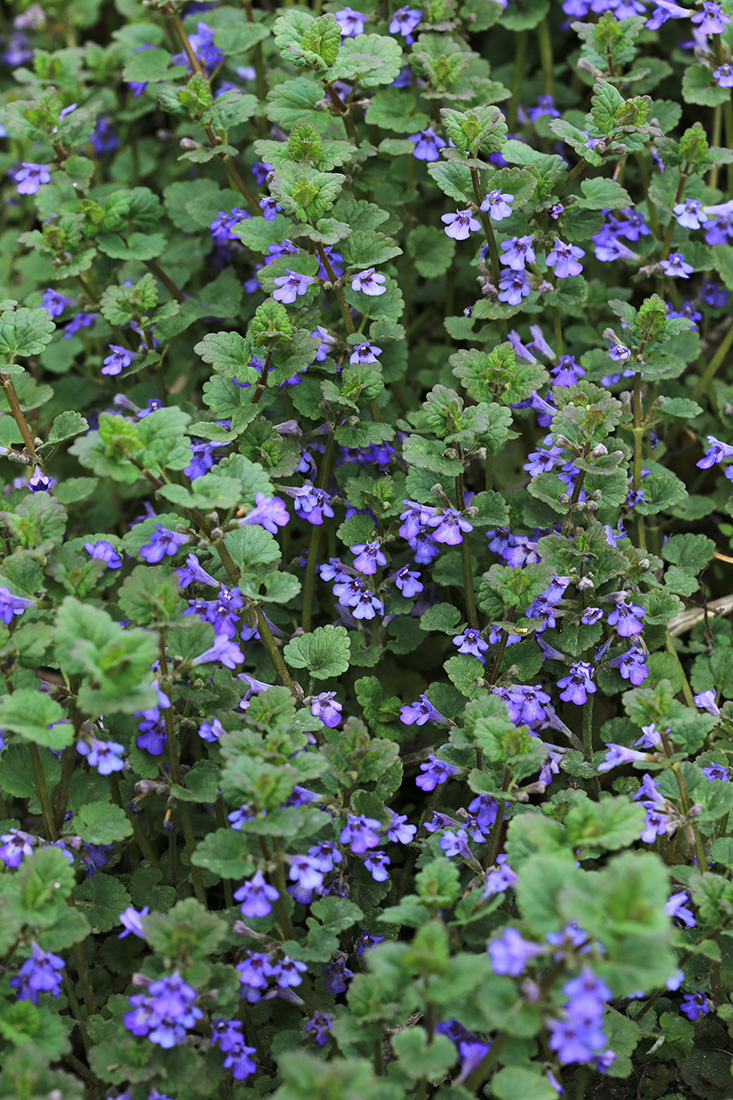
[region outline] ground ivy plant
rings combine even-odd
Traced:
[[[188,3],[183,0],[11,0],[0,14],[0,730],[0,1100],[465,1100],[478,1095],[506,1100],[702,1100],[733,1095],[733,633],[733,301],[733,3],[617,0],[429,0],[400,7],[392,0]]]

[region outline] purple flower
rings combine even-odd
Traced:
[[[339,11],[334,13],[335,17],[339,24],[342,37],[354,37],[364,33],[365,22],[369,20],[370,16],[354,10],[347,6]]]
[[[697,1021],[701,1015],[707,1015],[710,1011],[710,1004],[706,995],[698,989],[694,994],[687,994],[680,1006],[680,1011],[684,1014],[692,1021]]]
[[[347,956],[342,952],[336,952],[327,965],[323,967],[324,984],[326,989],[335,994],[339,994],[346,991],[348,982],[354,975],[352,971],[346,966],[346,960]]]
[[[311,277],[300,274],[289,269],[285,269],[288,274],[274,278],[273,282],[278,289],[273,292],[273,298],[277,301],[288,304],[294,303],[297,297],[305,295],[309,287],[315,280]]]
[[[457,511],[449,508],[445,510],[440,514],[431,516],[428,520],[428,526],[435,529],[431,532],[436,542],[449,545],[459,545],[463,540],[463,533],[470,533],[473,529],[472,524]]]
[[[713,690],[707,689],[694,696],[693,700],[696,706],[706,711],[713,716],[720,717],[720,711],[716,703],[716,696]]]
[[[591,665],[582,661],[571,664],[569,675],[560,679],[557,687],[566,689],[560,695],[561,700],[575,703],[577,705],[583,705],[587,700],[587,694],[592,694],[596,692],[596,686],[591,679],[593,670]]]
[[[708,781],[717,781],[730,782],[730,778],[727,767],[713,762],[712,764],[702,768],[703,774]]]
[[[3,843],[0,847],[0,859],[7,868],[17,868],[25,857],[32,856],[33,852],[33,847],[37,842],[37,837],[12,827],[8,833],[1,835],[0,839]]]
[[[453,644],[456,645],[460,654],[471,655],[477,658],[483,662],[485,661],[483,654],[487,652],[488,648],[488,644],[483,640],[477,630],[466,628],[463,633],[453,637]]]
[[[538,118],[545,116],[554,117],[559,117],[560,112],[554,107],[553,95],[546,94],[544,95],[539,95],[537,101],[537,107],[527,109],[527,114],[531,121],[535,123]]]
[[[56,318],[62,314],[66,308],[73,306],[75,303],[75,299],[69,298],[54,289],[46,289],[42,295],[42,305],[48,312],[52,318]]]
[[[366,543],[354,545],[351,549],[352,554],[356,555],[354,562],[354,568],[363,575],[375,575],[378,567],[386,566],[387,559],[380,547],[380,542],[371,540]]]
[[[694,230],[701,228],[701,222],[707,221],[707,214],[702,210],[702,201],[694,199],[688,199],[673,206],[673,213],[677,216],[677,225]]]
[[[382,352],[382,348],[366,342],[355,345],[349,360],[350,364],[354,364],[361,363],[366,364],[378,362],[378,357]]]
[[[18,975],[10,978],[9,985],[17,990],[18,1000],[29,1000],[38,1005],[39,993],[48,991],[55,997],[59,996],[62,979],[61,971],[65,965],[64,960],[59,956],[42,950],[34,941],[31,946],[31,955],[22,965]]]
[[[193,667],[203,664],[220,662],[230,669],[234,669],[237,664],[242,664],[245,658],[235,642],[229,639],[223,634],[215,634],[213,646],[195,658],[192,662]]]
[[[598,765],[598,772],[606,772],[619,765],[632,763],[642,761],[648,761],[648,754],[641,752],[608,741],[607,746],[608,750],[604,762]]]
[[[511,204],[514,200],[514,196],[509,193],[502,193],[500,189],[495,189],[488,193],[481,204],[480,211],[489,213],[491,220],[500,221],[512,216]]]
[[[349,844],[353,853],[358,854],[363,854],[369,849],[376,848],[380,842],[379,830],[381,829],[381,823],[376,819],[360,815],[354,815],[348,814],[347,824],[340,833],[339,840],[341,844]]]
[[[182,546],[190,541],[190,537],[173,531],[156,524],[149,541],[140,548],[140,556],[150,564],[158,563],[167,555],[174,556]]]
[[[334,728],[338,726],[342,717],[342,704],[335,701],[336,691],[331,692],[322,692],[318,695],[314,697],[311,703],[311,712],[315,717],[319,718],[323,725],[329,728]]]
[[[413,154],[416,159],[427,161],[436,161],[440,158],[439,150],[446,146],[445,140],[435,133],[434,129],[428,128],[410,136],[408,140],[412,141],[415,146]]]
[[[120,921],[124,927],[124,931],[118,935],[118,939],[126,938],[128,935],[132,934],[141,939],[146,939],[141,921],[141,918],[149,913],[149,908],[147,905],[138,912],[133,906],[128,906],[119,916]]]
[[[352,278],[351,286],[354,291],[360,291],[370,296],[380,296],[386,292],[386,275],[375,272],[375,268],[369,268],[359,273]]]
[[[328,1039],[328,1034],[333,1022],[333,1017],[316,1010],[312,1018],[307,1020],[304,1030],[306,1034],[312,1034],[313,1039],[317,1045],[321,1046],[325,1045]]]
[[[522,237],[514,237],[509,241],[501,242],[500,247],[503,253],[500,257],[500,262],[514,271],[523,271],[526,264],[534,262],[536,257],[533,247],[533,238],[530,234]]]
[[[110,354],[103,361],[103,366],[100,373],[104,375],[113,376],[119,375],[123,370],[130,366],[135,357],[134,353],[123,347],[116,345],[109,345]]]
[[[687,906],[689,899],[688,895],[686,891],[681,891],[671,895],[668,900],[665,906],[665,914],[671,918],[682,921],[686,927],[696,927],[696,920],[694,914]]]
[[[547,716],[544,706],[552,701],[550,695],[538,685],[533,686],[513,686],[508,689],[494,687],[493,692],[505,700],[510,720],[517,725],[527,724],[531,725],[537,722],[546,720]]]
[[[250,1056],[256,1053],[256,1049],[245,1045],[241,1035],[242,1023],[237,1020],[214,1019],[213,1024],[213,1033],[210,1041],[212,1045],[218,1045],[220,1049],[225,1055],[223,1067],[232,1070],[232,1075],[235,1080],[243,1080],[257,1071],[257,1066]]]
[[[440,722],[444,720],[442,715],[435,709],[429,701],[426,695],[421,694],[418,700],[409,705],[403,705],[400,709],[400,719],[403,724],[423,726],[429,721]]]
[[[630,681],[632,685],[638,686],[646,680],[649,674],[646,664],[646,653],[641,647],[635,646],[611,664],[617,664],[622,678]]]
[[[378,615],[382,616],[384,609],[384,605],[380,599],[370,592],[365,592],[360,593],[352,604],[354,618],[359,619],[372,620]]]
[[[113,131],[109,120],[103,117],[98,117],[95,122],[94,132],[89,140],[97,156],[112,152],[119,146],[119,138]]]
[[[21,167],[12,174],[17,186],[17,194],[28,195],[36,194],[42,185],[50,183],[50,171],[48,166],[31,163],[23,162]]]
[[[608,616],[608,624],[616,627],[616,633],[621,637],[628,638],[640,633],[643,629],[642,619],[646,613],[645,609],[639,606],[622,603]]]
[[[515,271],[511,270],[502,274],[499,280],[499,292],[497,296],[498,300],[513,306],[521,304],[523,298],[528,297],[532,289],[529,282],[523,271]]]
[[[393,813],[392,819],[387,829],[387,835],[389,840],[395,843],[408,844],[413,840],[418,828],[411,824],[407,824],[407,816]]]
[[[290,866],[288,876],[290,881],[298,883],[304,892],[318,890],[323,884],[324,873],[319,866],[319,862],[315,857],[308,855],[297,855],[287,857]]]
[[[271,901],[277,900],[280,896],[278,890],[266,883],[262,872],[258,870],[252,878],[246,882],[233,894],[234,900],[241,902],[240,910],[244,916],[249,918],[266,916],[272,911]]]
[[[275,978],[279,987],[285,989],[300,985],[302,982],[301,974],[307,970],[306,963],[284,956],[276,966],[272,969],[272,974]]]
[[[726,444],[715,437],[711,435],[706,437],[708,445],[704,457],[696,463],[697,467],[704,469],[710,468],[714,465],[733,458],[733,446]]]
[[[713,77],[721,88],[729,88],[733,87],[733,64],[725,63],[713,71]]]
[[[543,953],[544,948],[540,945],[523,939],[517,930],[511,927],[507,927],[500,936],[489,944],[488,950],[493,968],[496,973],[502,975],[519,976],[530,960]]]
[[[382,882],[387,881],[388,877],[387,867],[391,862],[388,856],[382,851],[376,851],[368,853],[363,862],[365,866],[370,872],[375,882]]]
[[[394,575],[394,584],[405,598],[411,598],[417,595],[424,590],[424,586],[421,582],[419,573],[410,571],[409,566],[405,566]]]
[[[105,742],[94,738],[89,742],[79,740],[76,744],[77,751],[86,758],[91,767],[95,767],[100,775],[108,775],[124,769],[124,761],[119,758],[125,751],[123,745],[109,741]]]
[[[115,569],[120,567],[122,563],[122,558],[114,548],[110,542],[106,540],[99,540],[95,543],[85,542],[84,547],[93,559],[105,561],[109,569]]]
[[[285,502],[278,495],[271,498],[262,493],[257,493],[255,497],[255,508],[238,521],[238,526],[251,525],[259,525],[275,536],[279,528],[287,526],[290,519]]]
[[[668,277],[675,278],[677,277],[687,279],[693,271],[693,266],[684,261],[684,254],[676,252],[670,254],[669,259],[660,261],[660,265],[664,272]]]
[[[315,489],[311,483],[307,482],[302,488],[289,490],[290,495],[294,498],[295,511],[310,523],[316,525],[322,525],[324,518],[333,518],[334,513],[329,503],[330,494],[323,489]]]
[[[496,862],[497,864],[496,868],[488,872],[486,876],[485,885],[483,896],[485,900],[500,893],[503,893],[514,885],[518,878],[518,876],[508,864],[506,854],[498,855]]]
[[[564,355],[559,358],[558,364],[552,368],[550,373],[553,377],[553,385],[566,386],[575,385],[587,372],[576,362],[574,356]]]
[[[260,199],[260,200],[258,205],[263,212],[264,219],[267,221],[274,221],[277,215],[282,209],[273,198],[267,196]]]
[[[235,967],[240,972],[240,984],[246,987],[245,995],[251,1004],[260,998],[259,990],[267,988],[269,978],[273,973],[273,968],[268,953],[256,953],[248,951],[245,959]]]
[[[464,240],[468,239],[470,233],[479,231],[481,227],[479,221],[472,215],[471,211],[466,209],[442,215],[441,218],[445,226],[444,232],[448,236],[456,240]]]
[[[14,616],[21,616],[28,607],[33,606],[34,600],[13,595],[7,586],[2,585],[0,588],[0,620],[6,625],[10,624]]]
[[[422,19],[423,13],[420,9],[411,9],[406,5],[394,12],[392,19],[389,25],[389,32],[393,34],[399,34],[406,39],[407,44],[412,43],[412,35],[417,26]]]
[[[702,6],[703,10],[692,15],[691,22],[697,25],[698,32],[703,35],[719,34],[723,33],[725,27],[731,23],[731,17],[723,12],[721,4],[704,0]]]
[[[360,959],[365,951],[380,943],[384,942],[384,937],[376,936],[372,936],[366,928],[360,935],[355,945],[355,955]]]
[[[577,246],[564,243],[556,237],[553,248],[547,255],[546,262],[548,266],[554,267],[554,273],[557,278],[565,278],[579,275],[583,269],[579,261],[585,254],[584,250]]]
[[[456,766],[445,763],[439,760],[432,752],[428,757],[428,761],[420,765],[420,769],[424,774],[417,777],[415,781],[417,786],[427,793],[433,791],[437,785],[445,783],[452,776],[459,773],[460,769]]]
[[[600,1054],[607,1042],[601,1025],[606,1002],[611,998],[611,991],[588,969],[584,969],[577,978],[566,983],[562,990],[567,998],[561,1018],[548,1021],[548,1029],[550,1033],[549,1047],[557,1053],[559,1061],[563,1064],[591,1062],[599,1068],[606,1067],[615,1056],[611,1051]]]

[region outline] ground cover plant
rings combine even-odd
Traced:
[[[382,0],[304,6],[170,0],[52,0],[6,5],[0,18],[0,384],[0,1100],[298,1100],[715,1098],[733,1095],[733,781],[733,497],[733,1],[678,4],[665,0],[427,0],[413,7]]]

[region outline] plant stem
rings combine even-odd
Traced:
[[[666,631],[665,647],[670,654],[676,659],[682,678],[682,689],[687,705],[695,709],[693,694],[683,666],[672,637],[669,630]]]
[[[488,1076],[489,1072],[498,1059],[505,1044],[506,1044],[508,1037],[506,1033],[500,1032],[493,1041],[489,1050],[477,1067],[469,1076],[465,1082],[466,1091],[472,1093],[476,1093],[480,1086]]]
[[[355,146],[359,147],[359,140],[357,131],[349,109],[343,101],[333,86],[326,81],[321,82],[328,97],[336,109],[336,113],[342,118],[347,135],[349,139]]]
[[[71,980],[66,969],[62,973],[62,983],[75,1021],[77,1025],[84,1050],[88,1054],[91,1045],[86,1027],[86,1024],[82,1016],[80,1006],[75,994]]]
[[[2,386],[12,414],[17,426],[20,431],[28,454],[32,461],[42,466],[36,452],[33,437],[22,410],[11,378],[7,375],[0,373],[0,382]]]
[[[185,301],[185,295],[170,277],[166,273],[155,260],[149,260],[144,262],[152,274],[158,278],[179,304]],[[151,349],[153,345],[149,345]]]
[[[511,89],[511,97],[507,120],[509,132],[513,132],[516,121],[522,84],[524,79],[524,66],[528,33],[525,29],[515,35],[515,55]]]
[[[305,632],[310,631],[312,619],[312,605],[319,548],[320,544],[321,525],[314,525],[311,534],[303,590],[303,604],[302,627]],[[331,475],[331,468],[335,446],[334,430],[330,430],[318,480],[318,488],[325,490]]]
[[[672,763],[672,768],[677,784],[684,815],[688,814],[691,807],[689,794],[679,761]],[[690,825],[693,834],[699,873],[704,875],[707,870],[707,861],[701,836],[696,826]],[[666,732],[660,731],[661,738],[665,753],[670,758],[674,753]]]
[[[197,901],[207,909],[206,895],[200,868],[193,863],[193,856],[196,848],[188,803],[179,799],[178,804],[185,842],[189,858],[191,877]],[[171,778],[176,785],[182,785],[178,746],[172,707],[166,707],[164,713]],[[159,633],[159,653],[161,673],[170,690],[169,676],[165,640],[165,630]]]
[[[695,400],[706,390],[718,370],[724,361],[733,343],[733,324],[732,322],[724,338],[690,394],[691,399]]]
[[[64,748],[61,759],[61,775],[58,787],[56,791],[54,820],[57,833],[62,829],[67,808],[72,778],[77,756],[76,743]]]
[[[640,371],[634,374],[633,409],[634,460],[633,469],[633,484],[634,492],[637,493],[641,490],[642,474],[643,413],[641,385],[642,375]],[[644,520],[644,516],[637,512],[636,518],[637,534],[637,541],[641,549],[646,549],[646,540]]]
[[[586,760],[591,760],[593,751],[592,740],[592,722],[594,697],[591,693],[587,698],[586,702],[583,707],[582,718],[583,753]]]
[[[461,542],[461,553],[464,589],[464,595],[467,619],[470,629],[478,631],[479,627],[475,598],[470,548],[467,536],[464,532]],[[465,501],[463,483],[463,476],[461,473],[455,480],[455,491],[458,511],[463,512],[465,508]]]
[[[97,1008],[90,977],[87,961],[85,957],[80,943],[73,944],[74,955],[82,987],[86,1011],[88,1016],[94,1014],[97,1010]]]
[[[572,530],[575,508],[579,499],[585,477],[585,471],[581,469],[575,482],[573,490],[568,506],[568,511],[564,520],[562,530],[563,537],[569,536]]]
[[[128,814],[133,828],[135,840],[142,855],[152,866],[159,869],[159,861],[150,841],[144,831],[141,823],[135,814]],[[115,804],[127,812],[122,798],[118,776],[112,773],[109,778]]]
[[[549,26],[547,17],[545,17],[539,25],[537,29],[540,57],[543,79],[543,88],[546,95],[553,96],[554,92],[553,75],[553,71],[554,65],[553,60],[552,45]]]
[[[500,275],[499,255],[496,241],[488,214],[480,209],[484,199],[482,195],[478,169],[473,167],[470,169],[475,202],[478,208],[478,213],[489,249],[490,262],[492,282],[498,287]]]
[[[55,842],[58,838],[58,833],[56,829],[53,811],[44,775],[38,745],[34,742],[29,742],[29,749],[35,780],[48,842]]]

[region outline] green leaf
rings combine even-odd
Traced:
[[[692,576],[697,577],[708,564],[712,561],[716,546],[713,540],[704,535],[687,533],[673,535],[664,544],[661,551],[663,559],[681,568]]]
[[[457,1049],[447,1036],[437,1033],[430,1042],[427,1032],[419,1027],[408,1027],[391,1037],[390,1043],[398,1060],[396,1069],[402,1071],[415,1080],[425,1077],[429,1080],[440,1080],[455,1062]]]
[[[722,87],[713,78],[712,69],[706,65],[700,64],[693,64],[683,67],[682,94],[686,102],[711,107],[719,106],[728,100],[730,93],[728,88]]]
[[[76,411],[68,410],[58,415],[54,420],[47,439],[47,444],[57,444],[65,440],[87,431],[89,425],[86,419]]]
[[[435,226],[418,226],[411,230],[408,236],[408,251],[413,260],[415,268],[419,274],[426,278],[435,278],[444,274],[450,267],[454,258],[456,246],[456,242]]]
[[[0,699],[0,727],[18,734],[25,740],[53,750],[59,750],[74,742],[74,729],[60,704],[38,690],[30,688],[24,688]]]
[[[578,206],[591,210],[612,209],[622,209],[632,204],[632,199],[627,190],[613,180],[598,178],[581,180],[580,188],[583,193],[583,198],[579,200]]]
[[[227,828],[216,830],[207,834],[197,845],[192,861],[196,865],[227,879],[242,880],[250,876],[254,870],[254,863],[251,851],[251,840],[238,830]]]
[[[195,345],[194,350],[205,362],[210,364],[217,371],[235,371],[238,383],[256,382],[259,375],[258,368],[247,366],[253,354],[251,346],[239,333],[233,332],[208,333],[201,342]]]
[[[209,912],[194,898],[186,898],[175,905],[167,912],[152,912],[142,918],[144,933],[150,947],[164,957],[174,960],[181,966],[188,965],[193,959],[209,959],[216,954],[217,949],[227,930],[226,923],[219,917]]]
[[[622,797],[605,798],[595,802],[575,791],[571,807],[564,819],[569,844],[574,848],[587,847],[592,849],[613,850],[628,846],[636,842],[644,827],[645,813],[643,807]]]
[[[119,592],[119,604],[126,618],[139,625],[143,626],[153,622],[166,622],[174,618],[180,602],[180,589],[176,575],[168,573],[160,566],[141,565],[134,568],[132,572],[125,580]]]
[[[364,34],[342,40],[337,60],[330,68],[328,74],[329,83],[339,80],[352,82],[357,79],[363,87],[391,84],[399,74],[403,58],[402,50],[398,42],[392,37],[374,34],[368,35]]]
[[[306,164],[283,163],[275,173],[270,185],[271,192],[287,213],[292,213],[302,222],[315,221],[322,217],[330,210],[337,198],[345,179],[341,174],[320,172]]]
[[[305,668],[315,679],[323,680],[343,674],[349,668],[350,643],[346,629],[341,626],[318,627],[312,633],[300,635],[289,642],[283,652],[286,662],[294,668]]]
[[[87,917],[93,933],[102,933],[120,927],[119,915],[131,904],[131,898],[121,881],[108,874],[98,874],[91,878],[85,879],[74,891],[75,906]]]
[[[111,844],[125,839],[133,834],[133,828],[124,811],[121,807],[106,801],[87,803],[75,812],[73,820],[73,831],[80,836],[85,843],[97,845]]]
[[[430,123],[429,115],[416,109],[412,102],[408,108],[401,89],[386,88],[377,92],[370,97],[371,101],[366,113],[366,122],[382,129],[392,130],[401,133],[414,133],[419,130],[427,128]]]
[[[33,309],[22,308],[15,310],[3,310],[0,314],[0,354],[10,362],[17,358],[24,358],[41,353],[51,340],[55,329],[55,325],[46,309],[42,308]]]
[[[149,49],[136,51],[130,54],[122,73],[123,80],[129,83],[152,83],[162,81],[170,78],[169,68],[172,56],[165,50],[158,48]]]
[[[542,1072],[539,1066],[534,1069],[527,1068],[520,1066],[505,1066],[492,1079],[491,1088],[494,1095],[501,1100],[526,1100],[530,1097],[534,1100],[557,1100],[557,1092]]]

